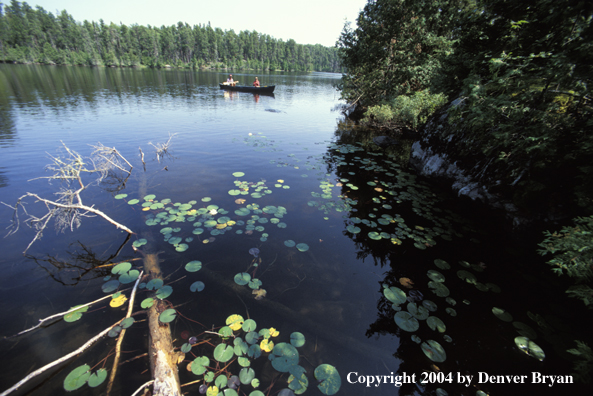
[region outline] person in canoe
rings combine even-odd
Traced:
[[[260,83],[257,76],[256,78],[255,76],[255,81],[253,82],[253,86],[256,87],[260,87]]]
[[[235,86],[237,83],[238,82],[234,81],[232,74],[230,74],[228,79],[227,80],[226,84],[229,85]]]

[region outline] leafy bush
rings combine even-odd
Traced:
[[[544,232],[546,239],[541,243],[539,252],[542,256],[551,253],[555,256],[546,263],[554,266],[553,271],[560,275],[566,273],[571,277],[576,279],[577,284],[569,288],[567,292],[570,296],[581,299],[587,307],[593,308],[593,290],[588,284],[593,278],[593,216],[573,219],[576,224],[574,227],[565,227],[559,232],[550,233],[549,231]]]
[[[432,94],[427,90],[415,92],[413,96],[405,95],[397,96],[391,103],[378,105],[369,107],[362,122],[369,124],[377,124],[380,126],[396,126],[409,128],[414,130],[425,123],[432,114],[447,102],[447,97],[443,94]]]

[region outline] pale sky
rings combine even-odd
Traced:
[[[175,25],[179,22],[186,22],[191,26],[210,22],[212,27],[227,30],[233,29],[236,33],[245,30],[267,34],[277,39],[293,39],[300,44],[321,44],[325,46],[334,46],[347,19],[355,25],[356,18],[366,3],[366,0],[230,0],[223,1],[201,0],[29,0],[25,2],[34,8],[38,5],[55,15],[65,9],[78,23],[86,20],[98,22],[101,18],[107,23],[149,25],[157,27]],[[0,1],[6,4],[10,4],[9,0]]]

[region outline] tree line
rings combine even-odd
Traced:
[[[222,68],[268,70],[340,72],[341,68],[337,49],[320,45],[299,45],[292,39],[284,41],[256,31],[242,31],[237,34],[232,30],[224,30],[201,24],[193,26],[180,22],[176,25],[156,27],[147,26],[106,24],[103,20],[78,22],[64,10],[56,16],[39,6],[33,8],[25,2],[11,0],[10,5],[0,4],[0,61],[7,62],[70,65],[137,67]]]

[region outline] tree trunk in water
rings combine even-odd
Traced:
[[[153,395],[166,396],[181,396],[181,392],[177,364],[180,353],[174,351],[172,343],[170,328],[168,324],[159,322],[159,316],[167,307],[163,301],[156,299],[153,305],[148,311],[149,331],[149,355],[152,378],[154,379],[153,388]],[[159,260],[156,254],[144,254],[144,260],[145,270],[149,275],[149,279],[161,278]]]

